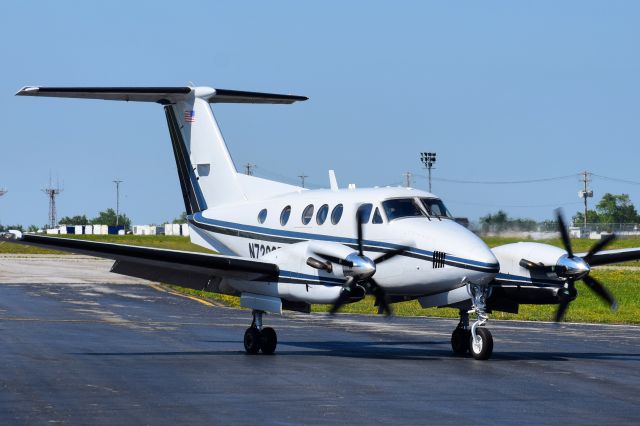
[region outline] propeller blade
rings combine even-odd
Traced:
[[[363,257],[363,216],[362,212],[358,212],[356,216],[357,222],[357,236],[358,254]]]
[[[338,298],[330,311],[331,315],[335,314],[341,307],[349,301],[351,292],[353,291],[356,283],[354,277],[348,277],[346,282],[343,287],[341,292]]]
[[[603,238],[596,243],[583,258],[584,262],[590,263],[591,258],[597,253],[604,249],[607,246],[616,239],[615,234],[610,234]]]
[[[556,322],[561,322],[564,317],[565,314],[569,304],[570,300],[568,297],[562,299],[558,307],[554,320]]]
[[[378,264],[386,261],[394,257],[407,251],[408,247],[400,247],[387,252],[380,256],[373,260],[376,265]]]
[[[575,283],[572,281],[568,281],[568,288],[563,290],[561,298],[554,320],[556,322],[562,321],[565,315],[570,302],[571,302],[572,298],[571,294],[575,294]]]
[[[617,302],[611,293],[596,279],[586,275],[582,279],[586,285],[608,304],[612,310],[617,310]]]
[[[387,299],[386,293],[373,279],[369,279],[370,290],[375,297],[375,305],[378,306],[378,314],[384,313],[387,317],[393,314],[392,310],[388,302],[388,297]]]
[[[589,260],[588,264],[591,266],[596,266],[636,260],[640,260],[640,250],[636,249],[624,249],[619,251],[606,253],[597,253],[593,255]]]
[[[556,209],[556,215],[558,223],[558,227],[560,232],[562,241],[565,249],[568,253],[568,257],[573,257],[573,253],[570,238],[568,232],[562,213],[561,209]]]

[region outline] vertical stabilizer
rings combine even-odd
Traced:
[[[177,126],[189,156],[189,163],[208,206],[213,206],[238,203],[246,199],[237,175],[236,169],[206,97],[212,95],[202,88],[196,88],[193,96],[170,105],[166,105],[164,109],[172,111],[166,116],[173,121],[173,126]]]

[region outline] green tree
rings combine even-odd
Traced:
[[[600,223],[601,219],[598,213],[594,210],[587,210],[587,223]],[[574,226],[582,226],[584,223],[584,212],[577,212],[572,218]]]
[[[606,193],[597,205],[596,208],[601,223],[635,223],[639,220],[637,211],[628,194],[623,194],[617,195]]]
[[[99,224],[111,226],[116,226],[116,212],[111,208],[109,208],[104,211],[100,212],[97,217],[93,218],[90,222],[92,224]],[[130,228],[131,224],[131,220],[124,214],[120,214],[118,217],[118,225],[125,226],[125,228]]]
[[[500,232],[505,229],[508,219],[508,214],[500,209],[497,213],[493,214],[489,214],[480,218],[480,222],[483,232]]]
[[[89,220],[87,219],[86,215],[77,215],[72,217],[66,216],[61,218],[58,223],[60,224],[73,226],[76,225],[85,225],[89,224]]]
[[[32,225],[34,224],[28,226],[27,232],[37,232],[39,229],[40,228],[36,225]]]
[[[534,231],[538,229],[538,224],[535,220],[526,218],[509,218],[506,212],[500,210],[494,214],[489,214],[480,218],[481,229],[483,233],[492,232],[502,232],[507,230],[518,231]]]
[[[180,224],[187,223],[187,216],[186,212],[182,212],[180,216],[172,221],[173,224]]]
[[[24,229],[22,225],[5,225],[7,226],[0,225],[0,232],[5,232],[11,230],[17,230],[21,232],[24,232]]]

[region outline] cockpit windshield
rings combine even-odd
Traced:
[[[424,217],[425,215],[420,207],[419,207],[414,198],[398,198],[384,201],[382,203],[384,210],[389,221],[396,219],[410,217]]]
[[[452,218],[451,214],[445,206],[441,199],[434,198],[420,198],[421,201],[428,214],[433,217]]]

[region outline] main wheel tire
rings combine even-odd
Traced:
[[[453,332],[451,338],[451,344],[452,350],[455,355],[462,356],[469,352],[470,346],[470,331],[462,328],[456,328]]]
[[[479,360],[485,360],[489,359],[492,353],[493,349],[493,340],[491,332],[487,329],[483,327],[479,327],[476,329],[477,339],[475,342],[472,334],[469,339],[470,351],[474,359]]]
[[[255,354],[259,352],[261,339],[260,332],[257,328],[253,327],[249,327],[245,332],[244,337],[244,346],[247,354]]]
[[[263,354],[274,354],[277,344],[277,335],[274,329],[270,327],[264,327],[260,333],[260,344],[261,350]]]

